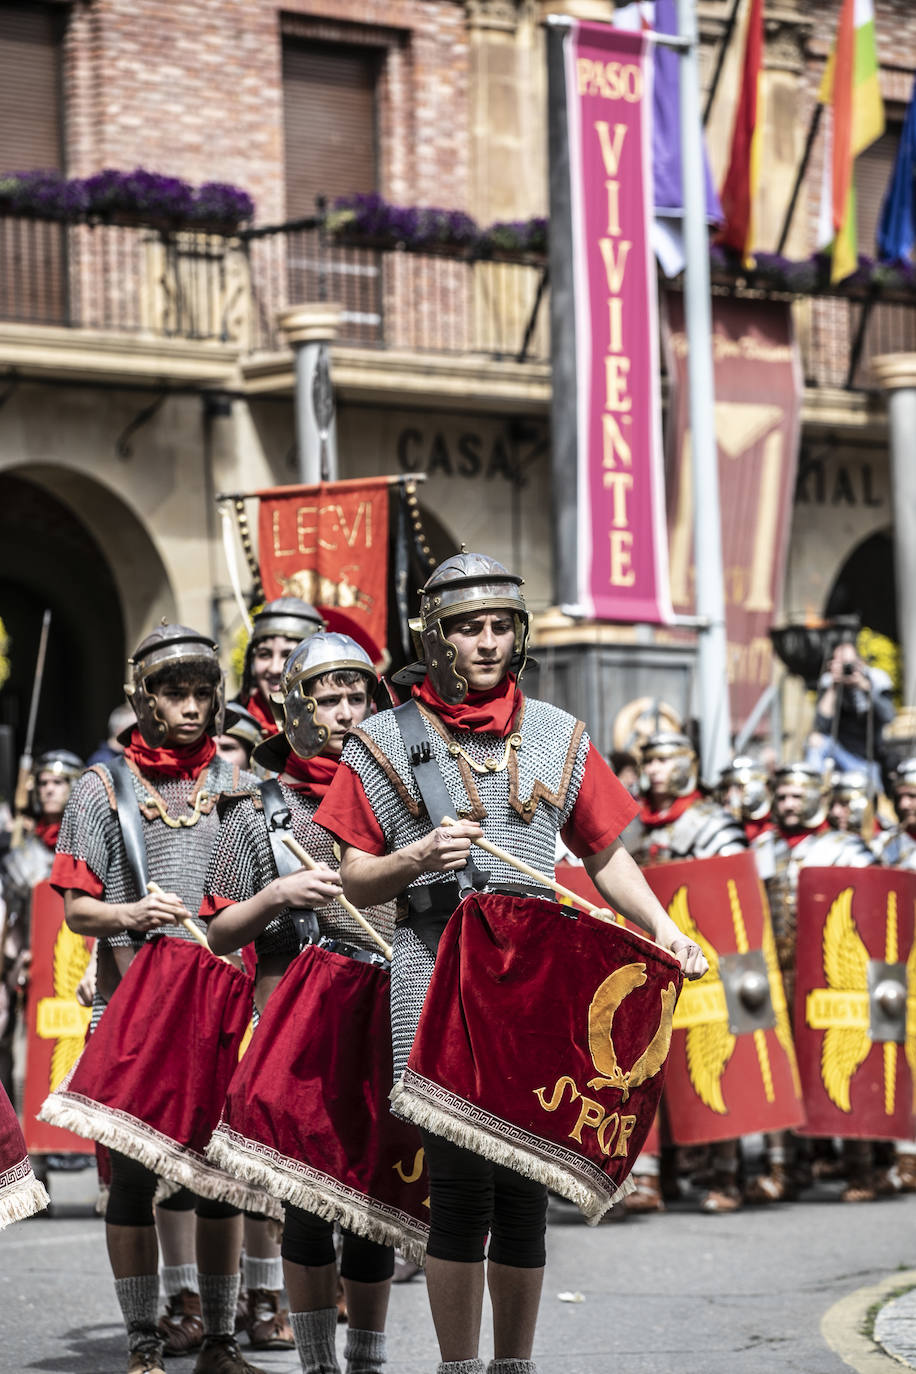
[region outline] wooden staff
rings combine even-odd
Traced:
[[[372,939],[383,952],[387,960],[392,960],[392,948],[375,930],[358,909],[342,895],[334,899],[361,927]],[[283,842],[303,867],[309,870],[315,870],[320,866],[311,855],[290,835],[283,835]]]
[[[494,857],[516,869],[539,884],[553,890],[557,895],[565,897],[575,905],[597,918],[616,925],[617,921],[602,909],[592,904],[584,897],[547,876],[511,854],[488,841],[481,838],[470,841]],[[441,825],[448,826],[457,824],[453,817],[444,817]]]
[[[197,942],[212,953],[206,935],[194,923],[190,917],[176,918]],[[150,881],[147,885],[148,892],[164,896],[164,890],[156,882]]]

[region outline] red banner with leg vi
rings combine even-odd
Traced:
[[[388,503],[390,479],[382,477],[270,489],[255,493],[259,498],[259,558],[261,578],[267,600],[285,596],[299,597],[324,611],[332,629],[351,634],[377,663],[387,642]]]

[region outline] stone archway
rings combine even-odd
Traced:
[[[899,643],[899,629],[894,558],[893,529],[887,528],[875,532],[858,544],[846,558],[836,575],[825,603],[824,613],[827,619],[839,615],[858,615],[862,625]]]
[[[146,530],[118,497],[90,477],[55,466],[34,465],[0,472],[0,612],[11,640],[9,681],[0,693],[0,723],[12,727],[17,754],[23,748],[43,608],[53,613],[45,679],[37,720],[35,748],[69,747],[85,757],[104,736],[108,713],[122,700],[125,659],[130,647],[164,614],[174,616],[174,601],[164,567]]]

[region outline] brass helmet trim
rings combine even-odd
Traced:
[[[815,828],[821,824],[826,817],[828,805],[828,796],[824,787],[822,775],[819,771],[803,763],[790,763],[777,769],[773,779],[774,800],[779,787],[785,785],[797,786],[803,789],[806,797],[801,819],[803,825],[809,828]]]

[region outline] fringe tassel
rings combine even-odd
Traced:
[[[47,1208],[50,1204],[50,1198],[44,1186],[30,1171],[23,1181],[14,1185],[0,1193],[0,1230],[15,1222],[24,1220]]]
[[[544,1159],[461,1118],[455,1113],[433,1104],[400,1080],[394,1087],[390,1095],[393,1110],[397,1116],[501,1165],[508,1167],[528,1178],[540,1182],[578,1206],[588,1225],[595,1226],[612,1206],[634,1190],[635,1184],[629,1177],[617,1186],[608,1180],[609,1192],[593,1187],[561,1164]]]
[[[340,1225],[346,1229],[380,1244],[395,1246],[409,1262],[422,1265],[425,1260],[427,1230],[406,1216],[402,1222],[386,1219],[370,1200],[352,1191],[348,1199],[335,1189],[322,1183],[322,1176],[315,1171],[309,1181],[282,1167],[281,1157],[272,1151],[270,1159],[263,1157],[256,1145],[234,1132],[230,1134],[218,1127],[207,1147],[207,1157],[223,1169],[251,1184],[269,1189],[273,1196]]]
[[[242,1210],[262,1213],[277,1219],[282,1218],[282,1207],[263,1190],[246,1187],[239,1179],[220,1172],[201,1157],[185,1151],[127,1113],[115,1113],[84,1098],[77,1098],[58,1090],[46,1099],[38,1115],[38,1119],[96,1141],[137,1161],[167,1181],[161,1192],[166,1196],[182,1185],[198,1195],[225,1202]]]

